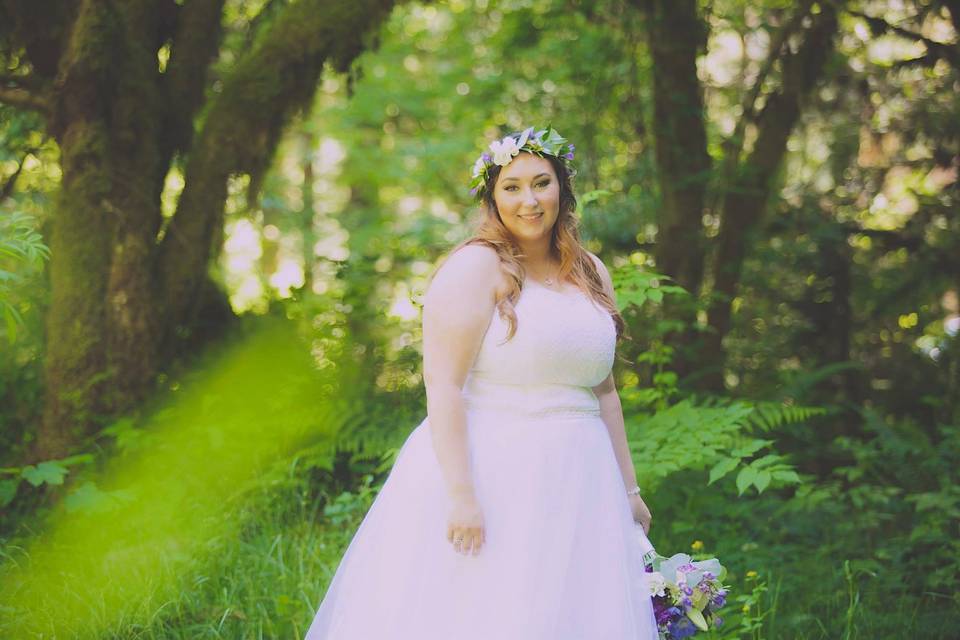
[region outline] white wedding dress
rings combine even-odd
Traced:
[[[431,438],[427,417],[407,437],[385,482],[345,552],[306,635],[306,640],[654,640],[658,638],[651,599],[645,586],[640,549],[623,479],[592,388],[610,373],[615,351],[615,326],[609,314],[571,284],[557,292],[528,279],[515,306],[519,327],[511,340],[501,345],[509,326],[495,311],[463,390],[475,491],[484,516],[486,539],[477,556],[459,553],[447,539],[448,497]]]

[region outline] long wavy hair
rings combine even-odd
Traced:
[[[563,161],[551,154],[543,154],[554,169],[560,186],[559,213],[551,234],[551,255],[560,261],[558,280],[563,282],[569,279],[595,302],[609,313],[615,322],[617,341],[624,337],[626,325],[614,302],[604,289],[602,279],[593,260],[583,245],[579,234],[579,220],[575,214],[577,203],[572,184],[572,175]],[[493,190],[502,169],[498,164],[490,168],[486,187],[476,194],[480,200],[480,218],[471,235],[451,249],[441,260],[431,276],[431,280],[445,261],[460,248],[474,244],[490,246],[498,253],[501,270],[508,276],[509,287],[503,294],[498,294],[496,305],[500,318],[507,322],[509,329],[505,342],[510,340],[516,332],[518,321],[514,306],[519,299],[526,272],[519,258],[525,257],[510,231],[502,222],[493,195]],[[510,135],[519,137],[519,131]]]

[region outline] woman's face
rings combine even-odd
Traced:
[[[560,189],[558,180],[552,165],[547,159],[522,151],[507,165],[501,170],[494,187],[493,197],[502,221],[509,231],[519,240],[536,240],[544,237],[549,238],[559,213]]]

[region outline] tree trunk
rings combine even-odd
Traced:
[[[302,153],[303,181],[301,189],[302,199],[302,207],[299,219],[302,247],[301,251],[303,263],[304,279],[302,290],[309,295],[313,290],[314,280],[313,276],[316,259],[314,249],[316,238],[314,230],[315,208],[314,188],[315,184],[314,168],[317,140],[317,136],[310,130],[306,130],[302,135]]]
[[[194,123],[207,91],[207,68],[219,49],[224,0],[196,0],[183,4],[145,0],[116,3],[81,1],[44,21],[31,2],[12,0],[6,10],[16,16],[16,38],[33,59],[34,82],[44,90],[19,105],[32,105],[48,114],[48,129],[61,146],[63,179],[51,230],[51,300],[46,322],[45,407],[30,457],[33,461],[63,456],[106,421],[138,404],[151,390],[155,374],[176,355],[211,338],[232,315],[224,293],[212,282],[207,270],[221,247],[227,181],[232,173],[249,173],[255,186],[272,159],[282,129],[296,111],[310,104],[325,61],[344,72],[366,45],[365,34],[381,23],[393,8],[394,0],[329,1],[301,0],[286,7],[222,82],[195,138]],[[186,156],[185,187],[173,217],[164,228],[159,201],[163,182],[177,154]],[[165,71],[158,70],[157,51],[168,42],[171,54]],[[64,33],[53,45],[41,33]]]
[[[713,262],[714,288],[707,319],[711,330],[707,335],[702,356],[708,371],[703,387],[715,391],[724,390],[723,365],[725,357],[721,342],[731,327],[731,310],[747,249],[761,219],[773,189],[774,179],[784,157],[789,136],[800,116],[802,100],[818,81],[833,50],[833,42],[837,27],[836,11],[832,5],[826,4],[820,6],[820,12],[814,16],[798,52],[785,57],[781,89],[768,97],[757,123],[758,133],[754,147],[748,158],[741,164],[733,181],[724,194],[721,209],[721,223]]]
[[[156,165],[156,94],[149,79],[157,61],[149,45],[157,39],[150,26],[156,23],[156,14],[137,5],[114,5],[89,2],[82,4],[60,69],[62,81],[51,126],[61,149],[63,179],[52,224],[50,273],[52,297],[47,317],[47,351],[44,363],[47,393],[36,449],[40,458],[66,454],[70,445],[105,417],[125,410],[142,400],[155,367],[156,330],[155,289],[153,276],[154,236],[161,220]]]
[[[711,169],[711,161],[707,151],[703,96],[697,73],[696,60],[706,41],[706,25],[699,17],[696,0],[635,0],[635,4],[645,12],[647,39],[653,63],[654,126],[652,130],[662,203],[658,225],[656,261],[658,271],[671,277],[696,297],[702,285],[706,245],[702,222],[706,188]],[[694,301],[678,301],[668,298],[664,305],[664,314],[681,322],[687,328],[666,337],[676,350],[673,365],[681,381],[699,366],[696,359],[698,335],[695,329],[697,319]]]

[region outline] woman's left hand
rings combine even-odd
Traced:
[[[652,516],[647,506],[640,495],[630,495],[628,498],[631,508],[634,521],[642,525],[645,534],[649,533]]]

